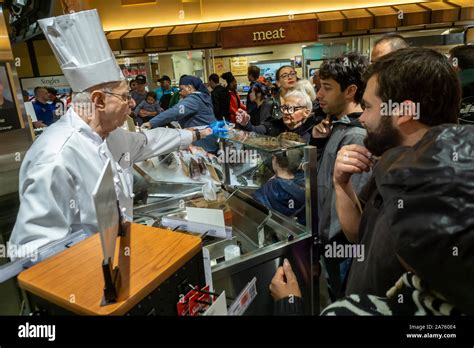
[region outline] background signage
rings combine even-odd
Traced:
[[[225,27],[221,29],[222,35],[222,46],[224,49],[229,48],[234,48],[271,45],[292,43],[317,41],[318,33],[317,20],[311,19],[309,20],[299,20],[277,23],[273,23],[233,27]]]

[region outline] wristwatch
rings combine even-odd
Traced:
[[[198,129],[194,129],[195,137],[196,135],[196,140],[200,140],[201,138],[200,130]]]

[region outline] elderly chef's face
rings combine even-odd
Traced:
[[[102,103],[96,104],[96,110],[98,111],[100,126],[103,132],[108,133],[123,125],[127,117],[135,106],[134,100],[130,97],[127,81],[121,81],[110,87],[111,92],[103,91],[103,96]]]

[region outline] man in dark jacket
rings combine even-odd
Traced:
[[[248,79],[250,83],[249,88],[249,90],[247,94],[246,105],[247,111],[250,115],[251,111],[257,107],[256,103],[251,101],[250,98],[250,94],[253,86],[259,78],[260,74],[260,68],[257,66],[249,66],[248,69]]]
[[[322,109],[329,116],[313,129],[314,144],[320,141],[325,141],[320,158],[317,177],[317,205],[319,224],[319,235],[324,245],[345,245],[349,244],[342,231],[337,217],[333,181],[333,171],[337,153],[341,147],[350,144],[357,144],[362,145],[366,132],[358,120],[362,110],[361,103],[365,85],[363,81],[363,75],[368,65],[367,59],[361,55],[354,53],[350,53],[334,59],[325,61],[320,68],[319,73],[321,81],[321,86],[317,94]],[[351,261],[348,256],[338,257],[328,253],[323,255],[328,273],[328,281],[333,299],[343,296],[342,285]],[[359,192],[368,179],[369,173],[362,173],[351,177],[351,184],[355,191]]]
[[[474,173],[471,169],[474,125],[440,125],[429,129],[414,146],[399,146],[386,151],[378,163],[374,172],[384,212],[379,219],[385,219],[389,233],[385,241],[391,253],[380,251],[380,262],[385,258],[393,260],[393,254],[400,264],[400,276],[379,295],[353,293],[325,308],[321,315],[419,315],[474,315],[474,298],[472,294],[474,278],[465,275],[474,274],[474,223],[472,212],[474,208]],[[278,268],[270,285],[270,290],[275,302],[275,314],[303,315],[301,293],[296,276],[286,259],[283,266]],[[403,209],[399,208],[402,201]]]
[[[386,292],[400,277],[407,269],[400,263],[391,240],[392,236],[391,221],[386,218],[388,210],[393,209],[395,203],[401,214],[406,214],[407,223],[423,228],[427,216],[436,215],[439,228],[452,229],[452,225],[447,225],[442,221],[450,221],[450,217],[457,209],[434,210],[427,215],[414,216],[403,195],[410,196],[409,184],[419,175],[426,177],[423,171],[412,170],[412,177],[401,177],[402,172],[395,177],[387,177],[388,173],[376,164],[373,170],[374,174],[358,196],[352,186],[350,180],[352,175],[369,171],[373,164],[373,157],[384,156],[386,150],[402,145],[410,147],[418,143],[424,136],[428,136],[431,127],[447,123],[457,123],[460,99],[460,88],[458,78],[445,56],[433,50],[422,48],[408,48],[387,54],[371,65],[366,75],[367,86],[363,99],[365,110],[360,120],[367,130],[368,134],[364,142],[365,146],[351,145],[342,147],[338,153],[334,170],[334,182],[337,212],[341,226],[348,240],[359,244],[364,253],[363,259],[353,260],[347,281],[346,294],[351,294],[384,296]],[[381,186],[386,181],[396,181],[399,192],[394,192],[391,197],[384,196]],[[432,155],[434,160],[444,149],[440,140],[437,152]],[[456,162],[456,146],[453,151],[448,151]],[[438,174],[434,173],[430,180],[436,180]],[[390,163],[384,161],[385,165],[390,167]]]
[[[226,88],[219,83],[219,77],[216,73],[209,75],[209,85],[212,89],[211,95],[214,112],[214,114],[217,120],[223,120],[224,116],[228,113],[226,102],[228,102],[227,97],[227,92]]]

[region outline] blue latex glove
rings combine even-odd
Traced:
[[[211,128],[213,132],[213,135],[217,137],[226,137],[228,134],[228,129],[226,128],[224,128],[226,124],[226,122],[222,120],[223,121],[216,121],[209,125],[209,128]]]

